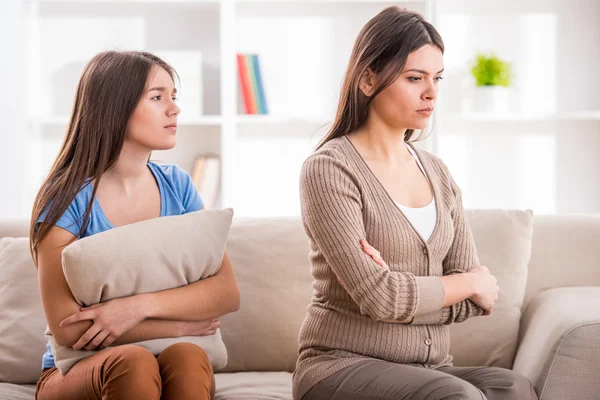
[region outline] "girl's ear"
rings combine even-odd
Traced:
[[[375,75],[370,68],[367,68],[361,77],[359,84],[359,88],[365,96],[370,97],[374,90],[375,79]]]

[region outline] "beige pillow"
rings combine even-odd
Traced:
[[[294,371],[298,354],[298,333],[312,296],[312,278],[310,271],[308,238],[299,218],[250,218],[237,220],[233,223],[227,245],[227,252],[235,269],[242,300],[239,310],[222,318],[223,338],[229,352],[229,361],[223,372],[254,371]]]
[[[116,298],[164,290],[181,286],[209,277],[217,272],[222,261],[233,215],[233,209],[209,209],[183,215],[158,218],[116,228],[76,241],[63,250],[62,257],[64,275],[75,298],[80,305],[87,306]],[[157,354],[170,345],[179,342],[195,343],[206,351],[215,369],[222,368],[227,364],[227,352],[219,330],[211,336],[158,339],[134,343]],[[78,361],[96,352],[75,350],[70,347],[59,346],[47,329],[46,334],[51,346],[57,368],[64,374]]]
[[[491,366],[511,368],[517,347],[521,308],[527,282],[527,274],[530,257],[533,228],[533,214],[531,210],[466,210],[466,215],[472,231],[479,258],[481,264],[487,266],[498,281],[500,292],[492,315],[472,318],[462,323],[450,325],[451,343],[450,353],[454,356],[454,365],[459,366]]]
[[[0,243],[0,382],[6,382],[18,384],[29,384],[36,383],[41,373],[41,367],[42,357],[45,351],[45,342],[42,332],[46,325],[46,321],[39,294],[37,272],[30,255],[28,238],[1,238]]]

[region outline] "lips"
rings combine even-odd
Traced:
[[[172,123],[174,124],[170,124],[163,127],[165,128],[177,128],[177,124],[176,123]]]
[[[416,110],[419,112],[431,112],[435,109],[432,107],[427,107],[427,108]]]

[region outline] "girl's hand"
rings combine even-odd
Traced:
[[[362,239],[360,243],[364,252],[372,258],[375,262],[376,263],[382,267],[387,268],[388,268],[387,264],[385,263],[381,257],[381,255],[378,250],[377,250],[371,246],[370,246],[366,240]]]
[[[196,321],[181,321],[182,327],[182,332],[181,336],[206,336],[215,334],[217,329],[220,327],[220,322],[217,318],[212,320]]]
[[[133,296],[124,298],[114,299],[106,302],[93,305],[89,307],[81,308],[79,312],[75,313],[61,321],[60,326],[64,327],[80,321],[89,320],[95,321],[93,324],[72,347],[76,350],[82,349],[90,351],[96,349],[100,350],[109,346],[122,335],[143,321],[145,318],[139,306],[136,298]]]

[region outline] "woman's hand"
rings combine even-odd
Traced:
[[[182,332],[181,336],[206,336],[215,334],[217,329],[220,327],[220,322],[217,318],[212,320],[196,321],[181,321],[182,327]]]
[[[364,252],[372,258],[375,262],[376,263],[382,267],[387,268],[389,267],[387,265],[381,257],[381,255],[379,251],[374,248],[370,245],[368,243],[366,240],[362,239],[360,243]]]
[[[469,298],[476,304],[484,310],[484,315],[489,315],[493,312],[493,307],[498,298],[499,289],[496,278],[492,275],[487,267],[483,266],[478,266],[469,270],[467,273],[472,275],[475,280],[474,289],[475,294]]]
[[[79,312],[75,313],[61,321],[60,326],[64,327],[80,321],[89,320],[94,321],[92,325],[72,347],[76,350],[82,349],[90,351],[96,349],[100,350],[109,346],[117,339],[126,332],[141,323],[145,318],[136,298],[134,296],[111,300],[106,302],[93,305],[89,307],[81,308]]]

